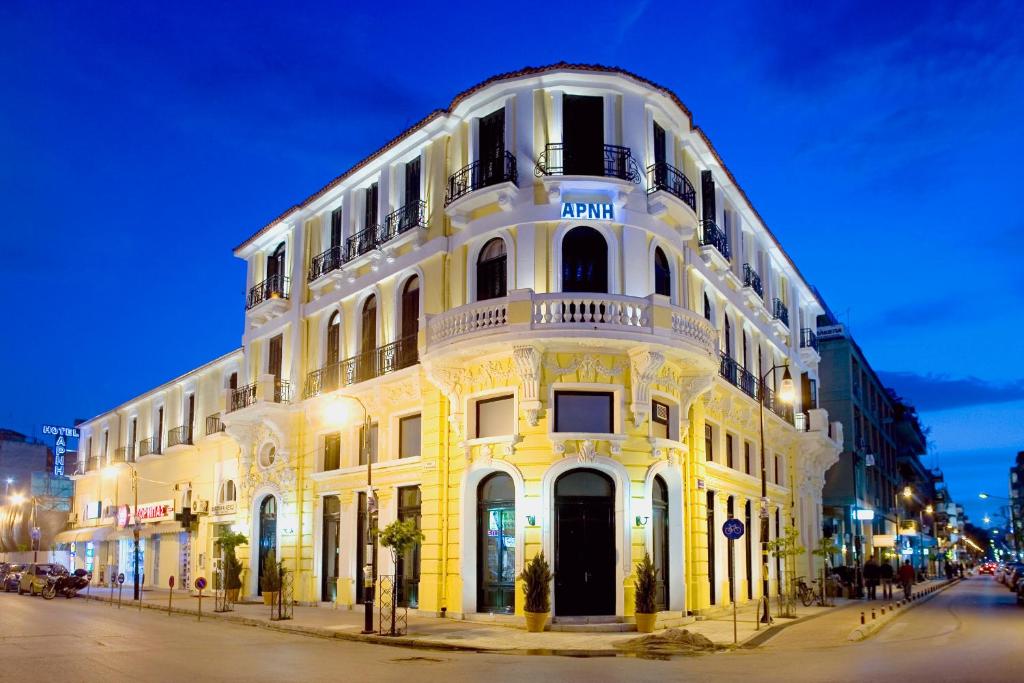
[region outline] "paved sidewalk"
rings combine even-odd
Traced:
[[[617,645],[638,636],[637,632],[562,632],[528,633],[524,629],[500,624],[409,615],[407,634],[399,638],[361,634],[364,616],[362,609],[335,608],[326,603],[323,607],[294,606],[292,619],[272,622],[270,608],[261,604],[242,603],[234,605],[232,612],[216,613],[214,596],[203,596],[202,619],[223,619],[265,628],[329,638],[339,638],[407,647],[502,652],[525,654],[618,654]],[[708,619],[695,621],[679,627],[705,636],[717,645],[729,647],[733,646],[733,626],[731,610]],[[776,619],[769,632],[774,633],[789,625],[841,610],[846,611],[869,603],[862,600],[836,599],[836,607],[797,607],[797,619]],[[758,629],[753,603],[737,609],[737,632],[739,645],[751,639],[762,643],[767,637],[765,628]],[[199,599],[176,589],[173,598],[173,612],[198,615]],[[143,608],[168,611],[168,590],[148,590],[143,593]],[[118,590],[91,587],[88,594],[82,593],[82,597],[116,603]],[[138,609],[129,589],[123,591],[121,609]],[[102,604],[96,608],[113,609],[114,605]]]

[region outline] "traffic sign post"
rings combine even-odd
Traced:
[[[125,579],[124,573],[119,573],[116,578],[118,586],[118,609],[122,608],[121,607],[122,595],[123,584]]]
[[[199,604],[197,621],[201,621],[202,607],[203,590],[207,584],[206,579],[200,575],[195,581],[195,586],[198,591],[198,598]]]
[[[738,519],[730,518],[722,525],[722,530],[729,543],[729,556],[731,561],[729,571],[732,578],[730,583],[733,611],[734,641],[734,645],[738,643],[737,610],[736,603],[737,592],[735,585],[735,561],[734,542],[743,536],[745,531],[743,522]]]

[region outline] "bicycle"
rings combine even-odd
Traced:
[[[825,588],[819,579],[812,579],[810,586],[805,582],[804,577],[797,577],[797,592],[802,604],[807,608],[816,602],[820,606],[831,606],[827,599]]]

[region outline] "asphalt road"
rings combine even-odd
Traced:
[[[1001,682],[1024,680],[1024,608],[1017,607],[1011,594],[985,576],[970,579],[906,613],[867,641],[852,644],[844,639],[854,625],[856,611],[848,609],[788,628],[758,649],[660,661],[630,658],[578,658],[437,652],[322,639],[215,621],[198,622],[186,616],[117,608],[80,599],[47,601],[14,594],[0,594],[0,680],[95,681],[323,681],[482,681],[486,682],[601,681],[741,680],[746,681],[875,681],[892,680]]]

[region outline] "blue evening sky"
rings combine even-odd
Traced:
[[[461,90],[497,73],[564,60],[621,66],[674,90],[694,113],[786,249],[854,334],[880,375],[919,406],[952,491],[980,519],[979,489],[1006,492],[1007,467],[1024,442],[1024,372],[1022,368],[1020,236],[1024,223],[1020,168],[1024,93],[1024,5],[1011,2],[704,2],[470,3],[267,4],[54,2],[8,0],[0,6],[0,274],[6,284],[0,425],[38,434],[39,424],[92,416],[241,344],[245,271],[230,249],[269,220]]]

